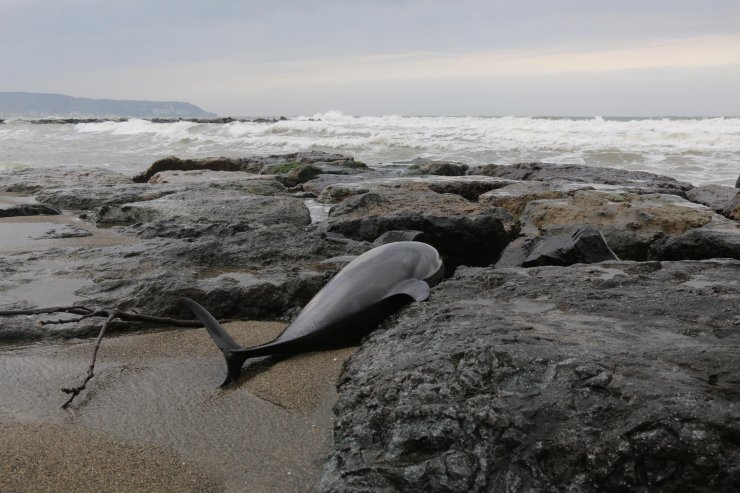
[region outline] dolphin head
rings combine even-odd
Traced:
[[[419,258],[414,269],[413,277],[418,279],[427,281],[431,285],[435,285],[440,281],[444,274],[444,266],[439,254],[435,248],[425,243],[415,242],[409,242],[419,256]]]

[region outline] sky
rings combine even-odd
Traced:
[[[223,116],[308,115],[333,110],[354,115],[399,115],[728,116],[740,115],[740,1],[736,0],[518,0],[258,0],[0,0],[0,91],[52,92],[81,97],[186,101]]]

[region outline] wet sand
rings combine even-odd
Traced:
[[[332,407],[336,399],[335,385],[344,360],[353,352],[351,348],[301,355],[249,369],[240,383],[225,389],[218,388],[225,374],[225,363],[203,329],[180,329],[148,333],[128,334],[104,340],[99,354],[95,377],[67,412],[59,408],[67,397],[58,390],[63,386],[75,385],[84,377],[93,341],[0,347],[0,491],[149,491],[156,490],[201,491],[249,491],[272,492],[310,491],[318,480],[332,439]],[[285,324],[264,322],[237,322],[226,326],[239,342],[249,345],[269,340],[281,331]]]

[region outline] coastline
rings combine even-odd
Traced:
[[[736,455],[737,343],[740,254],[740,189],[695,185],[647,172],[542,163],[470,167],[456,162],[430,161],[391,171],[369,168],[347,156],[314,152],[257,158],[165,159],[135,180],[107,169],[34,169],[3,173],[2,188],[30,194],[6,194],[0,229],[10,232],[0,250],[0,303],[7,310],[76,303],[175,318],[190,317],[177,298],[199,299],[219,320],[289,320],[352,258],[388,241],[417,240],[432,244],[444,259],[448,277],[432,289],[430,302],[412,303],[353,348],[294,356],[267,366],[254,362],[238,386],[219,390],[225,371],[223,360],[203,329],[153,329],[123,322],[103,341],[95,377],[68,413],[58,409],[65,397],[58,390],[82,380],[93,342],[76,338],[98,334],[101,319],[40,325],[58,315],[8,316],[0,326],[0,421],[9,455],[6,489],[26,491],[38,475],[49,488],[123,478],[149,466],[142,476],[153,487],[202,491],[341,491],[380,488],[412,491],[442,489],[453,491],[582,486],[640,488],[660,483],[700,485],[712,473],[710,488],[722,492],[737,483],[732,463]],[[286,325],[281,322],[234,322],[227,328],[245,347],[270,340]],[[96,471],[80,471],[70,457],[88,454]],[[306,202],[320,204],[328,213],[316,219]],[[55,441],[47,456],[35,449],[43,440]],[[606,451],[593,459],[583,459],[585,449]],[[139,483],[121,481],[120,490],[137,490]]]

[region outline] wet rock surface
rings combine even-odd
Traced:
[[[33,193],[48,189],[75,187],[84,187],[92,185],[99,186],[108,186],[132,183],[131,179],[125,175],[102,168],[74,167],[61,167],[59,168],[27,168],[9,171],[0,171],[0,192]]]
[[[348,156],[315,151],[261,157],[259,156],[240,158],[219,157],[199,159],[184,159],[174,156],[161,159],[152,164],[146,171],[134,177],[133,180],[138,183],[147,182],[158,173],[166,171],[181,171],[200,170],[223,171],[237,171],[261,174],[275,174],[286,173],[297,167],[312,165],[319,168],[325,168],[325,172],[353,169],[366,169],[365,165]]]
[[[731,187],[718,185],[707,185],[709,186],[695,187],[687,192],[687,198],[691,201],[705,205],[717,212],[731,219],[740,219],[740,210],[738,210],[738,204],[740,204],[740,190]]]
[[[521,230],[526,234],[536,234],[554,226],[562,226],[570,224],[588,224],[600,230],[610,248],[622,259],[641,260],[661,259],[655,256],[660,251],[650,247],[654,244],[698,228],[711,229],[716,226],[735,230],[733,234],[740,234],[736,223],[727,226],[727,220],[710,209],[688,201],[674,195],[656,194],[640,195],[629,193],[590,191],[576,191],[571,198],[552,200],[536,200],[528,202],[520,216]]]
[[[429,302],[411,304],[364,341],[342,376],[336,414],[335,445],[319,491],[731,491],[740,488],[739,317],[740,247],[740,224],[724,211],[719,204],[731,195],[647,173],[538,163],[472,169],[463,177],[458,162],[370,169],[345,156],[312,152],[276,156],[195,160],[171,158],[151,167],[139,181],[105,170],[74,168],[22,170],[0,173],[0,209],[34,204],[61,209],[62,215],[0,218],[0,283],[0,310],[80,304],[179,318],[192,316],[177,301],[181,295],[198,300],[218,318],[289,320],[344,264],[376,245],[405,240],[427,241],[441,251],[449,277],[433,290]],[[0,325],[0,342],[96,335],[101,320],[39,325],[64,315],[5,317]],[[118,323],[113,330],[146,329],[144,325]],[[568,266],[536,267],[543,263],[573,264]]]
[[[60,215],[61,211],[55,207],[42,204],[19,204],[17,205],[12,205],[5,207],[0,206],[0,217],[36,216],[39,215]]]
[[[531,181],[529,180],[544,181],[558,179],[576,182],[626,186],[632,186],[649,189],[688,190],[692,188],[691,184],[648,172],[634,171],[570,164],[555,164],[535,162],[536,163],[521,163],[510,165],[497,165],[493,164],[469,169],[468,174],[479,174],[516,180]]]
[[[96,226],[127,225],[126,232],[147,238],[158,236],[165,237],[184,238],[207,235],[226,236],[258,227],[280,224],[292,224],[298,226],[307,226],[311,222],[308,209],[301,199],[289,197],[259,196],[216,190],[198,193],[190,190],[171,194],[157,199],[121,205],[102,206],[95,211]]]
[[[609,262],[593,265],[523,269],[460,268],[453,277],[435,288],[428,303],[414,304],[369,337],[349,361],[339,387],[340,399],[336,406],[335,445],[319,491],[732,491],[740,487],[740,411],[738,407],[740,375],[737,353],[739,343],[740,261],[685,262]]]

